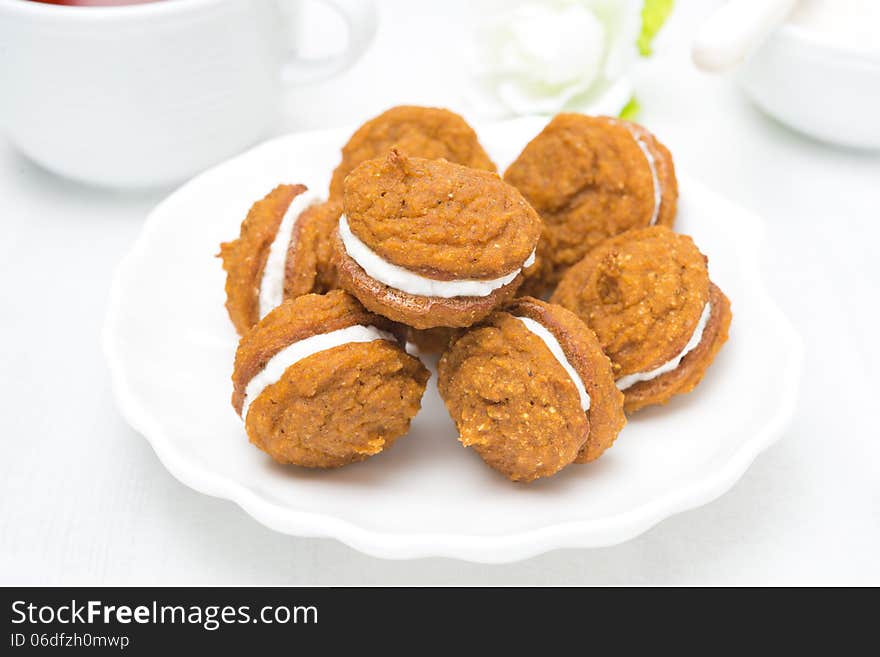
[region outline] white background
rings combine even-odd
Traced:
[[[757,112],[739,93],[733,80],[699,75],[688,62],[686,44],[694,26],[716,3],[679,0],[677,13],[662,36],[656,57],[640,74],[641,119],[672,149],[677,166],[764,218],[769,232],[762,265],[769,289],[806,340],[807,358],[797,418],[778,444],[760,457],[732,491],[708,506],[673,517],[631,542],[607,549],[559,551],[516,564],[491,567],[441,559],[395,562],[372,559],[331,540],[287,538],[262,527],[229,502],[209,498],[186,488],[165,471],[146,442],[122,421],[114,406],[99,342],[112,269],[135,239],[145,214],[169,191],[107,192],[60,180],[23,159],[0,138],[0,485],[0,584],[590,584],[725,584],[880,583],[880,434],[877,412],[880,232],[880,155],[836,149],[802,138]],[[469,23],[470,2],[383,2],[378,40],[364,59],[340,78],[291,91],[278,132],[358,123],[391,105],[405,102],[460,107],[462,67],[444,61],[444,54],[457,49]]]

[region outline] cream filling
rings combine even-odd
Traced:
[[[535,251],[532,252],[520,268],[504,276],[490,280],[462,279],[447,281],[428,278],[386,261],[352,233],[344,214],[339,219],[339,234],[347,254],[372,278],[390,287],[416,296],[445,298],[466,297],[484,297],[513,281],[523,269],[531,266],[535,260]]]
[[[541,339],[566,372],[578,391],[582,407],[585,412],[589,411],[591,399],[580,376],[567,358],[560,344],[552,332],[538,322],[528,317],[524,317],[516,316],[516,319],[520,320],[528,330]]]
[[[638,382],[650,380],[674,370],[679,366],[683,358],[700,344],[706,326],[711,315],[711,304],[707,302],[703,310],[694,332],[682,351],[676,356],[659,367],[650,371],[631,374],[620,377],[615,383],[619,390],[624,391]]]
[[[396,342],[396,337],[373,326],[354,325],[326,333],[314,335],[295,342],[276,353],[267,363],[246,385],[241,417],[246,419],[251,402],[260,396],[267,387],[279,381],[288,368],[298,362],[314,354],[349,343],[363,343],[381,340]]]
[[[284,290],[286,261],[289,248],[294,240],[294,230],[297,220],[304,210],[319,200],[316,194],[306,191],[294,197],[286,212],[271,244],[261,278],[258,297],[259,319],[263,318],[273,309],[282,303],[284,296]]]
[[[656,167],[655,159],[648,146],[640,137],[633,132],[632,135],[637,144],[644,154],[649,166],[652,175],[654,195],[654,208],[651,220],[648,225],[653,225],[657,222],[662,201],[662,189]]]
[[[648,146],[635,131],[631,127],[625,126],[644,155],[648,164],[652,177],[654,196],[654,208],[649,225],[653,225],[657,222],[662,203],[662,186],[657,172],[655,159]],[[608,122],[613,125],[620,125],[617,120],[611,119]]]

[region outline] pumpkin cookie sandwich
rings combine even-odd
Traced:
[[[344,179],[356,166],[368,160],[385,156],[391,148],[395,147],[410,155],[432,159],[442,158],[462,165],[495,172],[496,167],[482,148],[474,131],[461,116],[445,109],[413,106],[397,106],[364,123],[352,136],[342,150],[342,160],[333,173],[330,188],[331,209],[324,213],[327,221],[316,221],[313,229],[316,246],[315,252],[318,284],[314,291],[322,292],[337,288],[335,264],[330,256],[332,240],[340,213]]]
[[[340,286],[355,295],[368,309],[417,329],[470,326],[511,298],[522,280],[522,271],[532,264],[542,221],[519,193],[494,174],[439,160],[411,158],[393,150],[386,158],[368,161],[351,172],[345,181],[344,208],[334,245]]]
[[[461,444],[474,449],[488,465],[515,481],[528,481],[552,475],[570,463],[592,461],[609,448],[624,425],[623,396],[615,386],[610,362],[603,353],[596,337],[575,315],[559,306],[525,296],[492,316],[456,340],[441,358],[438,370],[438,388],[459,431]]]
[[[367,312],[356,300],[340,290],[323,295],[305,295],[282,303],[242,338],[235,357],[232,404],[243,420],[249,440],[277,461],[309,467],[331,468],[363,460],[382,451],[407,432],[411,420],[418,411],[429,374],[419,360],[407,354],[395,334],[400,329],[387,320]]]
[[[312,292],[320,292],[332,288],[336,273],[325,264],[330,262],[330,238],[342,207],[337,203],[323,203],[303,185],[279,185],[264,198],[253,205],[242,224],[239,239],[221,244],[220,256],[226,273],[227,311],[238,333],[242,335],[284,299]]]
[[[504,180],[515,186],[542,217],[545,227],[538,253],[539,268],[533,273],[541,279],[537,283],[531,279],[525,284],[529,290],[552,288],[568,268],[580,260],[590,248],[607,238],[627,230],[652,225],[673,225],[677,200],[677,186],[671,154],[652,134],[637,124],[606,117],[592,117],[579,114],[559,114],[525,148],[504,174]]]
[[[666,403],[672,396],[691,391],[700,381],[727,337],[731,314],[729,300],[709,279],[707,260],[689,237],[677,234],[665,227],[655,226],[625,233],[603,242],[566,273],[551,300],[573,311],[592,328],[613,364],[617,387],[624,392],[627,413],[651,404]]]
[[[334,171],[330,186],[330,198],[342,197],[344,179],[355,167],[368,160],[384,157],[393,147],[409,155],[430,159],[443,159],[462,165],[495,172],[496,168],[480,144],[475,132],[461,116],[446,109],[414,106],[397,106],[368,121],[355,132],[342,150],[342,161]]]

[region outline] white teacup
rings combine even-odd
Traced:
[[[0,0],[0,126],[14,145],[34,161],[63,176],[90,183],[120,187],[163,185],[179,181],[258,141],[276,117],[284,85],[335,74],[353,63],[369,45],[376,28],[376,8],[371,0],[323,0],[340,12],[349,27],[346,50],[326,60],[304,61],[295,55],[294,33],[301,31],[297,0],[167,0],[110,7],[68,7],[21,0]]]

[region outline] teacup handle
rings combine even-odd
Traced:
[[[378,20],[376,6],[373,0],[318,0],[334,9],[344,19],[348,32],[348,42],[346,48],[340,53],[314,59],[302,58],[292,53],[281,69],[282,80],[286,84],[297,84],[316,81],[332,77],[353,65],[363,54],[370,44],[376,32]],[[283,4],[284,0],[277,0]]]

